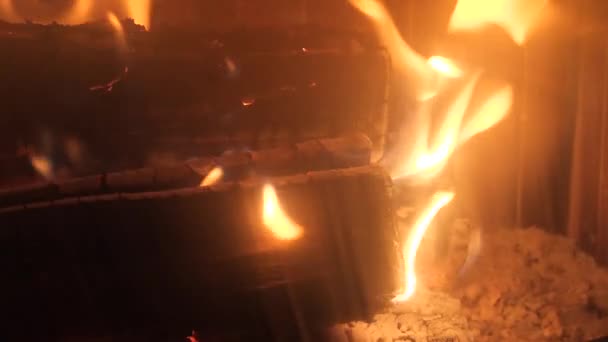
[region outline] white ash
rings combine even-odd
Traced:
[[[441,342],[462,342],[471,341],[468,331],[466,318],[462,314],[459,300],[445,293],[434,291],[418,291],[415,297],[408,301],[394,305],[389,311],[376,315],[371,323],[361,322],[352,322],[334,327],[332,334],[335,341],[346,342],[376,342],[380,341],[387,342],[397,341],[418,342],[426,341]]]
[[[416,267],[419,278],[419,288],[410,302],[397,305],[387,312],[378,314],[372,323],[355,322],[337,327],[338,341],[417,341],[586,341],[608,335],[608,270],[595,263],[590,256],[580,251],[570,239],[535,228],[519,229],[478,229],[465,220],[457,220],[451,227],[430,227],[420,248]],[[460,271],[469,251],[469,244],[474,233],[481,231],[479,253],[465,273]],[[449,236],[447,244],[437,243]],[[447,246],[446,250],[439,250],[438,246]],[[429,290],[419,290],[423,286]]]

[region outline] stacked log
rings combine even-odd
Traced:
[[[106,173],[76,178],[31,184],[0,190],[0,207],[25,204],[38,201],[49,201],[69,197],[93,195],[107,193],[155,191],[198,186],[211,170],[217,167],[223,169],[223,181],[238,181],[253,178],[274,177],[314,171],[362,166],[370,163],[372,145],[370,141],[363,133],[340,137],[323,139],[315,139],[271,149],[237,152],[216,157],[192,159],[182,163],[163,167],[148,168]]]
[[[33,145],[59,163],[62,141],[68,137],[79,139],[86,148],[90,158],[102,164],[97,169],[118,170],[143,166],[152,152],[169,152],[181,159],[195,155],[217,155],[228,149],[263,148],[315,138],[330,137],[359,130],[369,136],[375,147],[381,147],[386,128],[385,102],[389,63],[387,54],[363,36],[344,32],[325,32],[302,29],[242,31],[218,34],[164,30],[149,32],[131,22],[123,22],[129,51],[122,51],[116,43],[114,30],[105,22],[73,26],[0,23],[0,49],[4,52],[0,58],[2,84],[0,90],[4,94],[2,126],[6,131],[2,136],[0,156],[12,154],[19,142]]]
[[[96,336],[130,334],[146,331],[163,337],[170,332],[181,334],[196,328],[202,335],[230,331],[240,338],[245,336],[268,339],[296,340],[319,333],[328,325],[353,320],[366,320],[385,306],[400,286],[400,260],[396,246],[397,236],[392,213],[390,180],[379,167],[367,167],[317,172],[272,179],[283,207],[289,216],[304,229],[302,238],[292,241],[277,240],[262,224],[262,182],[254,180],[221,184],[209,187],[145,193],[120,193],[70,198],[3,209],[0,213],[2,266],[5,276],[1,286],[3,309],[0,315],[3,333],[10,340],[23,339],[22,331],[29,331],[31,338],[85,334]]]

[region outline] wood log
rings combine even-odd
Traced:
[[[331,324],[353,320],[365,320],[386,305],[400,286],[400,260],[390,194],[390,180],[380,167],[367,167],[317,172],[273,179],[282,207],[293,220],[303,227],[302,238],[292,241],[277,240],[262,224],[262,182],[254,181],[224,184],[210,187],[150,193],[114,194],[74,198],[0,210],[0,263],[5,275],[0,285],[3,307],[0,313],[1,334],[9,340],[23,340],[23,331],[28,331],[26,338],[52,340],[51,336],[105,336],[121,333],[129,335],[152,331],[157,334],[183,334],[195,328],[203,334],[232,332],[237,335],[293,341],[318,333]]]
[[[369,139],[364,134],[354,134],[342,137],[323,139],[316,139],[272,149],[238,152],[213,158],[198,158],[176,165],[153,168],[147,168],[102,174],[17,187],[0,190],[0,206],[23,205],[31,202],[56,200],[68,197],[92,195],[105,193],[154,191],[198,186],[208,173],[216,167],[221,167],[223,171],[223,181],[239,181],[254,177],[273,177],[313,171],[369,165],[372,145]]]
[[[127,54],[117,49],[111,27],[103,22],[70,27],[57,25],[9,24],[0,22],[0,59],[2,84],[0,90],[4,94],[2,124],[2,146],[13,151],[18,141],[35,145],[42,150],[51,149],[59,164],[63,138],[74,135],[86,146],[91,158],[101,162],[104,171],[142,167],[152,151],[166,151],[179,156],[207,154],[217,155],[230,148],[258,148],[315,138],[335,136],[347,132],[364,131],[375,144],[383,139],[386,122],[384,105],[388,74],[388,58],[385,52],[355,34],[309,31],[303,29],[205,34],[198,32],[157,31],[147,32],[132,23],[123,22],[129,47]]]

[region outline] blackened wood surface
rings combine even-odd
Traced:
[[[4,94],[0,151],[4,155],[13,153],[19,144],[30,144],[51,157],[56,164],[61,164],[64,140],[68,137],[79,138],[88,152],[87,158],[99,161],[97,168],[116,170],[143,166],[153,152],[166,152],[181,157],[203,153],[218,154],[228,149],[257,148],[362,130],[376,143],[382,141],[386,127],[384,107],[388,74],[388,56],[364,35],[302,28],[284,29],[237,30],[221,34],[166,30],[147,32],[132,23],[124,22],[128,45],[128,54],[118,50],[113,31],[105,22],[72,27],[0,23],[1,79],[0,91]]]
[[[1,334],[12,340],[41,337],[90,335],[101,336],[154,332],[160,334],[189,332],[192,328],[208,333],[258,334],[292,340],[305,331],[318,331],[330,322],[369,318],[388,301],[400,285],[399,258],[390,194],[390,181],[381,169],[374,166],[336,171],[317,172],[274,180],[279,199],[289,215],[304,228],[303,236],[297,241],[277,241],[262,224],[262,183],[252,182],[167,192],[106,195],[32,204],[26,208],[4,209],[0,215],[0,262],[4,275],[0,285],[3,307],[0,313]]]

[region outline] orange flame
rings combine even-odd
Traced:
[[[30,162],[32,166],[36,171],[41,176],[48,180],[52,179],[54,175],[53,172],[53,166],[51,160],[45,156],[38,154],[32,154],[30,157]]]
[[[393,63],[393,67],[398,74],[415,86],[410,88],[413,93],[409,95],[417,99],[423,100],[433,97],[437,92],[437,71],[430,65],[426,62],[425,58],[412,49],[403,39],[384,6],[377,0],[348,0],[352,5],[372,20],[377,34],[386,46],[392,58]]]
[[[93,4],[93,0],[76,0],[71,9],[67,14],[62,17],[59,21],[66,24],[78,24],[90,20],[90,14]]]
[[[412,297],[415,291],[417,282],[415,271],[415,267],[416,255],[421,242],[428,227],[441,208],[450,203],[455,194],[451,192],[439,192],[434,194],[429,204],[419,216],[416,221],[410,232],[406,243],[403,247],[403,255],[405,267],[405,277],[404,281],[405,287],[403,291],[392,300],[395,302],[400,302],[405,301]]]
[[[284,240],[293,240],[299,238],[302,234],[303,230],[302,227],[292,221],[286,214],[281,207],[275,190],[273,186],[269,184],[266,184],[263,189],[263,223],[268,228],[277,239]]]
[[[215,184],[219,182],[222,178],[224,174],[222,168],[220,167],[214,167],[205,177],[201,182],[199,186],[202,187],[210,186]]]
[[[406,178],[422,181],[427,180],[437,175],[443,169],[453,152],[462,144],[477,134],[486,130],[498,123],[507,115],[512,103],[512,89],[507,85],[490,95],[473,114],[469,120],[464,118],[481,75],[480,71],[468,72],[459,68],[452,60],[439,56],[432,56],[427,61],[404,41],[388,13],[379,0],[349,0],[352,5],[371,20],[378,36],[386,46],[393,60],[393,68],[398,79],[408,84],[411,92],[408,96],[418,101],[418,110],[412,113],[407,132],[401,132],[405,139],[396,145],[396,151],[399,156],[398,162],[391,165],[390,173],[393,178]],[[459,0],[450,22],[450,31],[477,29],[489,23],[495,23],[505,28],[517,43],[523,43],[527,33],[539,12],[546,5],[546,0],[499,0],[493,1]],[[416,279],[414,268],[417,250],[428,226],[438,211],[452,200],[454,193],[442,193],[434,195],[428,206],[419,218],[403,248],[406,267],[405,291],[394,300],[400,301],[410,298],[415,291]],[[463,84],[443,114],[438,116],[442,119],[436,130],[432,130],[431,112],[437,109],[437,95],[450,87],[459,86],[461,77]]]
[[[123,25],[115,13],[111,12],[107,12],[107,18],[110,24],[114,30],[116,38],[119,48],[122,53],[127,53],[127,45],[126,36]]]
[[[20,18],[16,15],[12,2],[12,0],[0,0],[0,19],[2,19],[8,21],[18,21],[19,19]]]
[[[464,31],[477,30],[489,24],[495,24],[501,26],[511,37],[516,43],[520,45],[524,43],[531,28],[548,2],[548,0],[459,0],[450,19],[449,28],[450,31]]]
[[[151,20],[151,4],[152,0],[129,0],[125,2],[129,17],[133,19],[135,23],[145,26],[149,31]]]

